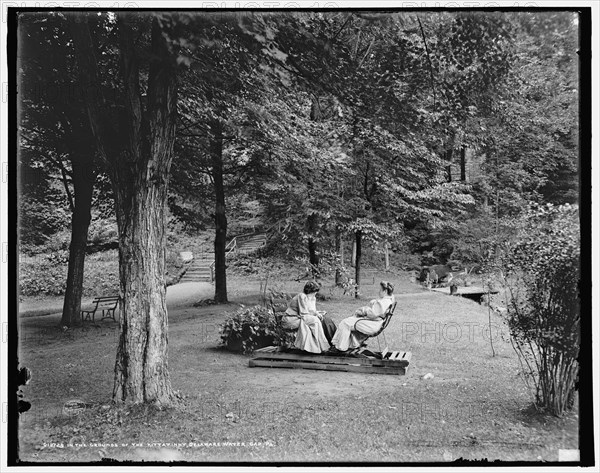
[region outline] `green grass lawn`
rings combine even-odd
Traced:
[[[578,449],[578,410],[561,419],[540,415],[530,410],[531,399],[520,376],[519,365],[501,319],[492,313],[492,336],[496,357],[491,354],[487,308],[469,300],[426,291],[411,282],[409,275],[395,276],[380,274],[396,284],[398,307],[385,333],[389,349],[412,352],[412,360],[406,376],[248,367],[248,356],[228,352],[218,347],[218,326],[238,304],[258,303],[259,281],[230,277],[230,304],[222,306],[180,306],[169,311],[169,363],[172,385],[183,396],[178,406],[161,411],[144,407],[117,408],[110,403],[117,341],[116,324],[110,323],[62,332],[55,329],[59,316],[22,318],[19,361],[33,371],[33,379],[23,392],[34,407],[23,416],[20,431],[21,459],[31,461],[99,461],[103,458],[122,460],[174,460],[204,462],[399,462],[450,461],[460,458],[497,460],[558,461],[558,449]],[[377,286],[364,286],[362,301],[335,293],[331,299],[317,304],[338,322],[376,295]],[[79,413],[64,409],[65,402],[80,400],[86,405]],[[303,282],[278,281],[290,291],[300,291]],[[377,340],[370,340],[371,349],[379,349]],[[429,380],[421,379],[427,372],[435,376]]]

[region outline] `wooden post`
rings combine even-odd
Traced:
[[[351,262],[352,267],[355,267],[356,265],[356,239],[353,239],[352,253],[352,257]]]
[[[361,275],[360,266],[361,268],[362,246],[362,231],[358,230],[355,234],[355,259],[355,298],[359,298],[360,294]]]
[[[336,269],[335,276],[335,281],[336,285],[341,285],[343,277],[341,267],[345,266],[344,265],[344,250],[343,252],[344,242],[339,228],[336,232],[336,252],[338,253],[340,260],[339,265]]]

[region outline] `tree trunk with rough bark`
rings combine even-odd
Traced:
[[[223,176],[223,158],[222,154],[223,144],[223,132],[221,123],[215,119],[210,126],[211,133],[210,142],[210,151],[212,163],[212,173],[215,189],[215,237],[214,244],[215,266],[215,292],[214,301],[225,304],[228,300],[227,293],[226,267],[227,222],[225,200],[225,194]]]
[[[90,27],[78,17],[71,23],[81,80],[85,85],[87,109],[91,127],[100,155],[108,166],[114,194],[119,235],[120,315],[120,334],[115,367],[113,398],[116,402],[149,403],[164,406],[171,404],[174,397],[168,370],[168,320],[166,303],[165,260],[166,237],[165,232],[165,208],[170,167],[173,153],[177,107],[177,87],[176,64],[156,17],[152,19],[150,51],[139,52],[135,40],[139,32],[133,30],[142,27],[129,15],[117,15],[117,29],[119,37],[120,71],[123,113],[116,130],[110,118],[111,103],[102,94],[96,49],[92,40]],[[140,84],[140,58],[148,58],[146,98],[142,94]]]

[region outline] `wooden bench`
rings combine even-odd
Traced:
[[[95,313],[101,310],[102,314],[101,320],[110,319],[116,322],[115,314],[120,298],[119,296],[102,296],[100,297],[96,297],[92,302],[96,306],[91,310],[81,310],[81,317],[83,323],[86,319],[95,323]]]

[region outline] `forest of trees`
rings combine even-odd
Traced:
[[[531,203],[578,203],[579,131],[578,16],[568,12],[368,12],[364,11],[247,13],[239,12],[97,13],[32,13],[19,16],[19,151],[20,179],[19,224],[21,252],[42,252],[49,237],[65,227],[71,231],[62,325],[77,323],[89,227],[92,222],[117,222],[122,329],[115,373],[115,400],[169,403],[172,395],[167,366],[165,256],[167,224],[191,233],[201,228],[215,230],[215,300],[227,301],[225,249],[230,219],[253,213],[256,227],[268,232],[276,252],[305,256],[317,267],[323,255],[339,253],[343,241],[355,241],[357,283],[360,276],[361,248],[375,243],[412,254],[432,249],[438,261],[478,262],[511,232],[511,220],[525,212]]]

